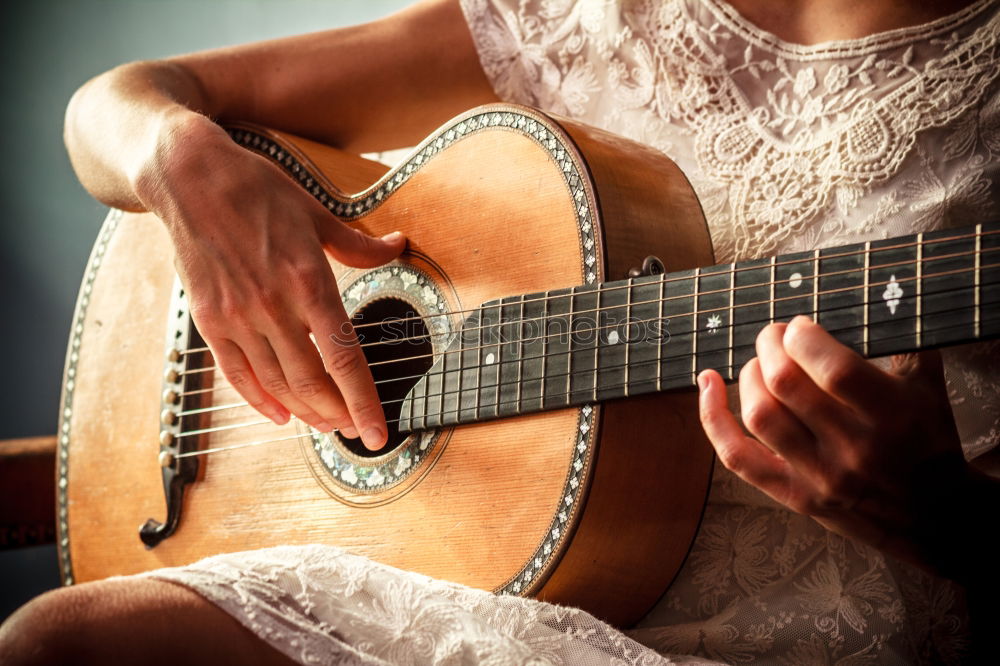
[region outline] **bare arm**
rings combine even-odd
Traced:
[[[67,111],[65,137],[71,160],[84,186],[97,198],[114,207],[155,212],[166,224],[177,253],[176,266],[191,300],[192,315],[227,379],[260,412],[282,424],[292,413],[322,431],[337,427],[375,449],[385,442],[386,428],[375,390],[358,345],[334,343],[327,334],[342,330],[347,319],[323,250],[350,266],[374,266],[388,261],[405,247],[403,236],[372,239],[340,223],[268,162],[237,147],[213,121],[238,119],[275,127],[357,152],[412,145],[436,125],[466,108],[496,99],[481,70],[457,1],[429,0],[380,21],[360,26],[122,66],[91,80],[75,94]],[[321,355],[308,338],[314,333]]]

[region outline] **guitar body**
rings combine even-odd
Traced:
[[[66,584],[193,562],[208,555],[270,546],[319,543],[338,546],[394,566],[477,587],[579,606],[619,626],[634,623],[656,602],[683,562],[698,526],[709,483],[712,455],[697,419],[694,393],[663,393],[416,433],[387,455],[363,459],[333,438],[324,439],[297,423],[224,428],[262,420],[249,407],[209,410],[199,417],[197,449],[215,449],[252,441],[279,440],[197,457],[197,475],[185,488],[175,531],[150,549],[140,541],[138,529],[149,517],[162,521],[167,511],[162,471],[165,411],[190,409],[164,397],[172,317],[182,319],[168,236],[154,215],[111,212],[88,264],[71,336],[64,385],[58,471],[60,552]],[[501,297],[621,278],[653,254],[672,271],[712,263],[711,250],[699,205],[679,168],[659,153],[605,133],[514,106],[496,105],[469,111],[429,137],[406,163],[383,177],[381,167],[326,147],[257,128],[231,128],[234,139],[273,160],[344,219],[376,237],[400,229],[410,238],[406,253],[387,267],[363,271],[331,263],[350,312],[390,298],[406,302],[421,312],[458,312]],[[225,407],[242,399],[211,370],[200,374],[199,408]],[[464,317],[444,314],[454,332]]]

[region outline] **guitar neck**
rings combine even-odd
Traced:
[[[716,369],[727,381],[735,380],[741,367],[754,356],[755,337],[768,323],[809,315],[840,341],[867,358],[1000,337],[1000,222],[763,259],[504,298],[484,304],[466,320],[459,336],[411,391],[403,405],[399,428],[404,431],[477,421],[692,386],[701,370]]]

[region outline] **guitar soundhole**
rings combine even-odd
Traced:
[[[339,435],[340,440],[351,453],[366,458],[386,455],[403,443],[409,435],[398,431],[398,423],[403,399],[420,378],[433,364],[433,349],[428,329],[420,316],[409,303],[397,298],[387,297],[375,300],[360,308],[352,318],[364,354],[369,364],[384,411],[388,428],[388,443],[378,451],[369,451],[358,438],[352,439]]]

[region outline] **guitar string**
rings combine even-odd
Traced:
[[[916,241],[911,243],[893,245],[858,251],[825,255],[818,257],[821,261],[839,258],[856,257],[893,250],[920,246],[921,247],[967,239],[1000,234],[1000,230],[971,233],[943,238]],[[513,305],[528,304],[599,292],[605,294],[635,286],[629,279],[627,284],[602,289],[599,284],[596,290],[541,297],[518,302],[485,307],[501,307],[505,305]],[[766,263],[759,266],[736,266],[732,263],[729,269],[711,273],[700,273],[697,277],[701,279],[732,275],[742,272],[770,268],[772,264]],[[407,317],[393,320],[393,324],[404,323],[410,321],[423,321],[430,318],[478,312],[485,306],[480,307],[440,312],[436,315]],[[1000,248],[984,248],[978,251],[975,250],[928,258],[927,262],[948,258],[968,256],[986,252],[1000,250]],[[666,272],[658,282],[643,283],[639,286],[673,282],[694,279],[695,275],[671,277]],[[801,259],[789,260],[774,263],[775,268],[798,264],[815,262],[817,257],[809,256]],[[869,267],[869,270],[914,263],[911,261],[903,260]],[[862,269],[849,269],[842,271],[818,274],[820,278],[846,273],[856,272]],[[355,330],[376,326],[382,326],[385,322],[372,322],[353,326]],[[181,351],[180,354],[196,353],[210,350],[207,346]],[[739,288],[766,286],[771,283],[763,283]],[[773,284],[782,284],[789,280],[780,280]]]
[[[598,386],[590,386],[566,393],[558,394],[540,393],[544,383],[541,377],[533,379],[517,381],[501,381],[499,368],[497,383],[479,385],[462,389],[445,390],[446,377],[441,373],[436,373],[427,377],[441,377],[442,391],[413,397],[410,401],[438,398],[441,403],[450,396],[469,395],[474,394],[479,398],[485,390],[494,389],[501,390],[508,387],[538,382],[540,391],[538,396],[529,400],[557,398],[574,393],[587,393],[628,386],[639,383],[664,382],[691,377],[692,372],[689,368],[683,372],[665,376],[647,378],[636,382]],[[585,374],[593,376],[600,373],[623,372],[627,368],[635,368],[655,363],[663,365],[670,363],[691,366],[693,357],[716,353],[728,353],[728,348],[705,352],[689,353],[657,359],[648,359],[627,364],[599,366],[581,371]],[[544,382],[559,380],[561,378],[580,376],[581,370],[567,370],[567,372],[547,374]],[[897,334],[869,340],[869,344],[877,344],[891,340],[912,337],[912,334]],[[743,350],[755,346],[752,342],[733,345],[734,357],[737,350]],[[479,404],[480,409],[519,401],[515,400],[492,403]],[[944,330],[959,328],[959,325],[932,328],[929,333],[939,333]],[[407,397],[380,402],[382,406],[405,402]],[[440,415],[454,410],[446,410],[440,413],[433,411],[413,419]],[[188,435],[203,434],[209,430],[201,430],[196,432],[184,432],[175,437],[180,437]],[[862,327],[855,326],[836,329],[831,332],[840,333]],[[249,426],[271,423],[268,419],[243,424]],[[737,364],[723,364],[717,368],[734,369]],[[567,355],[571,352],[555,352],[544,357]],[[466,372],[482,368],[475,366],[464,370]],[[1000,321],[1000,318],[986,319],[987,322]],[[237,407],[248,407],[248,403],[243,403]],[[590,351],[595,348],[586,348],[578,351]],[[475,407],[463,407],[460,409],[475,409]],[[387,421],[397,423],[400,419]],[[505,363],[513,363],[517,361],[505,361]],[[453,374],[461,371],[453,369]]]
[[[463,366],[459,368],[446,368],[434,373],[424,373],[373,381],[377,385],[409,380],[418,380],[423,377],[434,377],[449,373],[479,371],[514,363],[553,357],[571,353],[569,349],[565,351],[548,352],[539,355],[516,357],[511,360],[500,358],[495,364]],[[500,347],[504,345],[510,345],[518,343],[531,343],[548,338],[568,334],[561,332],[519,340],[514,340],[460,350],[454,350],[461,352],[474,351],[496,347],[501,357]],[[721,324],[713,332],[724,331],[731,328],[756,326],[774,321],[769,317],[738,322],[732,320],[726,324]],[[872,305],[875,301],[865,300],[859,303],[847,304],[831,308],[824,309],[819,313],[814,310],[803,312],[799,314],[812,314],[814,321],[818,313],[826,314]],[[232,408],[247,406],[246,402],[202,408],[178,412],[177,416],[183,416],[209,412],[222,411]],[[668,317],[654,317],[628,322],[632,324],[639,324],[659,322],[676,318],[692,316],[692,312],[679,315],[672,315]],[[618,343],[602,344],[598,341],[592,346],[587,346],[572,350],[572,354],[590,351],[597,349],[614,349]],[[920,297],[939,296],[947,293],[965,290],[964,286],[932,291],[924,291]],[[772,301],[761,301],[756,303],[744,304],[732,308],[734,312],[739,309],[749,307],[759,307],[763,305],[769,305]],[[589,333],[609,329],[618,330],[618,323],[606,326],[587,329],[583,333]],[[695,331],[687,330],[675,334],[671,334],[670,339],[682,338],[695,335]],[[901,302],[916,300],[917,294],[909,296],[900,297]],[[397,402],[401,402],[405,399],[389,400],[379,403],[383,406]],[[620,344],[634,345],[639,343],[623,339]],[[890,321],[906,321],[910,319],[916,319],[916,315]],[[971,305],[951,310],[958,311],[975,307]],[[999,282],[986,282],[985,286],[990,286]],[[613,369],[627,367],[623,365],[605,369]],[[489,388],[497,385],[486,385],[479,388]],[[853,328],[865,328],[861,323]],[[731,309],[727,306],[716,310],[726,310]],[[741,345],[734,345],[733,349],[739,349]],[[439,394],[432,394],[425,397],[434,397]],[[806,295],[797,298],[806,298],[812,296]],[[687,357],[693,355],[688,352]],[[841,291],[849,289],[844,287]],[[673,358],[686,358],[684,356]],[[936,315],[943,313],[932,313]]]
[[[633,283],[617,287],[549,296],[542,299],[533,299],[524,303],[542,301],[546,304],[559,299],[600,293],[602,295],[624,288],[658,288],[662,281],[665,285],[666,279],[657,282]],[[698,292],[700,297],[749,289],[787,284],[794,280],[790,277],[786,279]],[[393,345],[416,340],[445,336],[450,333],[428,333],[421,335],[388,339],[358,344],[361,349],[384,345]],[[983,254],[987,252],[1000,251],[1000,247],[970,252],[963,252],[937,256],[926,259],[924,263],[928,264],[932,262]],[[853,268],[820,273],[816,276],[808,275],[798,279],[823,279],[843,275],[857,273],[862,269]],[[912,261],[902,260],[869,267],[868,272],[900,266],[913,265]],[[497,325],[508,325],[539,321],[545,317],[539,316],[518,320],[514,319]],[[395,326],[407,320],[400,318],[369,324],[365,326]],[[482,311],[488,308],[498,308],[514,306],[520,307],[520,300],[506,304],[500,304],[493,306],[481,306],[476,311]],[[618,308],[624,306],[607,306],[609,307],[574,311],[574,315],[605,311],[609,308]],[[481,325],[462,328],[463,333],[492,328],[496,325]],[[677,295],[659,299],[663,302],[690,297],[686,295]],[[186,351],[186,353],[210,351],[207,345]],[[746,270],[770,270],[770,264],[766,264]],[[724,273],[698,275],[702,280],[706,277],[727,275]],[[642,305],[658,301],[636,301],[630,305]],[[451,312],[425,317],[425,319],[446,316]],[[800,261],[795,263],[813,263],[814,259]],[[692,276],[684,279],[696,279]],[[188,371],[194,373],[200,369]]]
[[[760,306],[798,298],[810,298],[810,294],[785,296],[779,298],[740,304],[731,308],[726,306],[693,312],[678,313],[665,317],[654,317],[649,319],[630,322],[631,323],[645,323],[673,318],[694,316],[696,314],[701,315],[706,313]],[[501,322],[480,327],[486,329],[497,329],[498,333],[502,334],[502,327],[511,326],[529,321],[553,320],[563,315],[553,315],[546,317],[537,317],[518,320],[514,319],[507,322]],[[450,354],[489,348],[503,344],[511,344],[511,342],[498,342],[485,345],[441,352],[443,354]],[[997,264],[990,264],[970,269],[957,269],[948,273],[939,273],[928,275],[922,275],[920,279],[939,277],[943,275],[957,273],[965,270],[976,272],[983,268],[989,268],[997,266]],[[693,297],[694,293],[686,295],[674,296],[669,298],[640,301],[631,304],[631,306],[661,303],[670,300]],[[394,377],[375,381],[374,385],[384,384],[422,377],[424,373],[417,375],[410,375],[402,377]],[[865,288],[864,284],[817,292],[818,296],[825,296],[839,292]],[[178,397],[184,397],[208,393],[215,390],[213,386],[208,388],[192,389],[179,394]],[[613,308],[620,309],[629,305],[608,306],[601,310],[592,309],[566,313],[567,316],[574,316],[583,312],[606,312]],[[401,359],[394,359],[388,362],[397,362],[432,357],[433,353],[422,356],[414,356]],[[764,282],[757,285],[746,285],[742,288],[764,287],[788,281]],[[869,306],[874,302],[866,300],[860,303],[842,306],[844,308],[858,307],[862,305]],[[618,324],[610,324],[603,327],[586,329],[587,332],[609,328],[617,328]],[[878,287],[891,283],[891,281],[870,283],[867,288]],[[188,354],[196,351],[205,352],[211,351],[207,346],[188,350]],[[529,339],[528,341],[564,334],[560,332]],[[709,292],[699,292],[700,296],[711,293],[724,293],[729,290],[722,289]],[[906,282],[918,278],[903,278],[896,282]],[[215,370],[218,366],[208,366],[208,370]],[[832,308],[823,311],[830,312],[838,308]],[[986,287],[994,283],[986,282]],[[241,403],[235,406],[242,406],[247,403]],[[471,329],[462,329],[462,333]],[[380,363],[374,363],[368,366],[377,365]],[[881,268],[884,266],[878,266],[874,268]],[[721,328],[727,328],[727,324]],[[769,268],[764,265],[763,269]],[[825,277],[821,273],[820,277]],[[808,279],[813,279],[810,275]],[[904,298],[912,298],[908,296]]]
[[[293,440],[313,437],[315,433],[309,432],[262,440],[258,440],[180,453],[174,455],[174,459],[203,456],[245,448],[283,442]],[[540,396],[536,400],[541,400],[543,405],[546,398],[551,399],[566,397],[571,400],[574,394],[593,391],[592,387],[578,390]],[[442,417],[446,414],[459,413],[463,410],[469,410],[475,408],[459,406],[453,409],[444,410],[439,414],[432,415]],[[879,337],[878,342],[883,342],[895,339],[913,337],[909,334]],[[739,364],[731,363],[712,368],[721,373],[724,370],[735,369]],[[603,386],[598,390],[608,390],[625,387],[626,383]],[[513,404],[524,401],[508,400],[486,406],[500,407],[500,405]],[[242,424],[245,427],[272,423],[268,420],[264,421]],[[933,329],[936,333],[959,327],[955,326],[946,326]],[[690,377],[691,371],[675,375],[667,378]],[[986,322],[1000,322],[1000,318],[989,318]],[[397,423],[402,419],[389,419],[387,423]],[[642,381],[647,383],[656,382],[654,378]],[[568,404],[558,408],[567,408],[573,404]],[[499,415],[502,418],[516,414]],[[839,329],[835,332],[841,332],[848,329]],[[643,363],[658,361],[654,359]],[[739,347],[746,347],[751,345],[742,345]],[[292,420],[298,420],[293,415]],[[444,427],[442,426],[428,426],[433,427]]]
[[[848,286],[788,296],[732,306],[726,305],[714,308],[700,309],[689,312],[670,315],[667,319],[691,316],[700,317],[707,314],[736,310],[792,300],[830,295],[843,292],[864,289],[864,285],[852,285]],[[898,285],[917,280],[922,282],[930,279],[966,273],[975,273],[987,269],[1000,267],[999,263],[914,276],[867,283],[869,289],[886,286],[894,282]],[[369,368],[431,358],[439,355],[443,358],[448,355],[490,348],[497,345],[490,344],[441,351],[367,363]],[[568,313],[566,317],[591,312],[603,313],[643,305],[658,304],[673,300],[694,297],[694,293],[687,295],[656,299]],[[519,325],[522,331],[524,322],[560,321],[564,315],[550,315],[499,323],[478,328],[489,330],[495,328],[502,336],[502,326]],[[216,370],[217,366],[211,365],[178,372],[178,376]],[[565,330],[554,333],[531,337],[528,341],[540,340],[559,335],[565,335]],[[584,331],[603,330],[610,328],[617,328],[621,323],[583,329]],[[728,293],[735,290],[723,289],[712,292],[697,292],[700,299],[711,293]],[[776,281],[752,285],[743,288],[756,288],[767,287],[780,283]],[[632,322],[622,322],[628,325],[653,321],[657,318]],[[455,335],[462,335],[475,328],[457,331]],[[871,305],[869,300],[852,306]],[[820,278],[826,277],[820,273]]]
[[[555,394],[540,394],[527,401],[540,401],[544,404],[545,399],[562,398],[567,396],[571,400],[573,395],[582,394],[593,394],[595,387],[590,386]],[[656,363],[664,363],[664,359],[649,359],[632,363],[627,366],[621,365],[605,368],[599,367],[587,370],[588,375],[615,370],[623,371],[625,367],[634,367]],[[653,385],[657,381],[654,376],[640,381],[624,382],[596,387],[598,392],[624,388],[631,385],[644,383]],[[666,359],[673,362],[682,361],[686,366],[699,356],[715,353],[728,353],[728,348],[693,354],[687,354]],[[692,378],[691,386],[694,385],[692,375],[697,374],[688,369],[687,370],[659,378],[661,382],[688,378]],[[443,409],[439,412],[432,412],[426,416],[441,416],[448,414],[474,410],[475,407],[459,405],[451,409]],[[914,337],[912,333],[887,335],[869,341],[871,343],[881,343]],[[714,367],[707,366],[697,370],[713,369],[720,373],[727,370],[731,373],[742,364],[734,363],[722,363]],[[954,329],[964,329],[964,325],[948,325],[931,329],[924,329],[924,334],[930,333],[938,333]],[[519,400],[508,400],[486,405],[486,407],[522,403],[526,401],[523,397]],[[513,385],[515,382],[504,382],[497,384],[489,385],[488,389]],[[747,343],[733,346],[733,350],[753,347],[755,343]],[[833,332],[840,333],[853,329],[861,328],[859,325],[837,329]],[[994,317],[984,320],[987,324],[1000,323],[1000,317]],[[554,378],[573,376],[573,371],[553,375]],[[616,395],[611,397],[598,399],[598,402],[607,399],[626,397],[621,395]],[[403,418],[387,421],[398,424]],[[446,394],[432,394],[427,397],[439,397]],[[424,416],[411,417],[411,421],[416,421]],[[583,400],[584,403],[594,401],[589,397]],[[541,383],[541,378],[527,381]],[[475,389],[468,389],[468,393],[476,393]],[[502,416],[514,416],[518,413],[503,415]],[[735,377],[730,377],[729,381],[735,381]],[[480,405],[480,411],[485,406]],[[568,403],[565,407],[572,406]],[[454,394],[458,391],[450,391]],[[415,399],[423,399],[422,396]]]
[[[613,349],[619,345],[603,345],[599,343],[594,346],[589,346],[574,350],[549,352],[539,355],[516,358],[508,360],[500,360],[497,364],[485,365],[476,365],[454,369],[446,369],[440,372],[418,375],[413,375],[406,378],[394,378],[394,382],[406,379],[418,379],[426,377],[428,384],[433,377],[441,377],[442,389],[441,393],[426,394],[417,399],[425,399],[434,398],[474,391],[480,393],[485,389],[499,389],[505,386],[528,382],[505,382],[500,379],[503,364],[522,363],[528,360],[535,360],[577,353],[603,349]],[[470,388],[465,390],[444,390],[445,378],[448,373],[472,372],[479,371],[477,376],[482,377],[482,370],[489,370],[493,367],[497,367],[497,383],[477,385],[477,388]],[[693,357],[697,356],[699,352],[686,352],[682,354],[628,364],[601,367],[597,366],[588,372],[609,372],[617,370],[623,370],[627,367],[638,367],[642,365],[658,361],[662,363],[671,362],[675,363],[680,362],[689,363]],[[248,406],[246,402],[184,411],[176,415],[181,416],[217,411]],[[733,322],[721,326],[716,331],[730,328],[745,327],[752,327],[756,328],[763,323],[773,321],[770,317],[742,322]],[[541,385],[546,381],[553,381],[561,377],[572,376],[577,373],[570,372],[546,375],[544,382],[541,377],[527,381],[538,381]],[[829,330],[831,334],[866,328],[863,324]],[[975,308],[971,306],[956,307],[931,314],[935,315],[947,314]],[[688,330],[671,336],[671,339],[682,339],[698,334],[694,331]],[[958,290],[954,288],[930,292],[925,292],[922,296],[932,296],[941,295]],[[855,308],[858,305],[846,305],[829,309],[822,312],[833,312]],[[381,406],[404,402],[407,398],[399,398],[380,402]],[[731,346],[734,353],[738,350],[753,346],[754,342]],[[890,320],[892,323],[918,319],[917,314],[899,319]],[[671,375],[659,380],[670,380],[689,375],[688,372],[680,375]],[[196,434],[203,434],[204,431],[179,433],[176,437],[180,437]],[[878,344],[883,338],[869,339],[869,344]],[[728,347],[712,351],[715,353],[728,353]],[[915,300],[916,296],[903,297],[900,301]],[[270,421],[259,421],[248,425],[259,425]],[[640,343],[625,341],[625,345],[634,345]],[[889,338],[907,337],[900,334]],[[817,312],[811,311],[814,318]],[[868,305],[869,301],[862,304]]]

